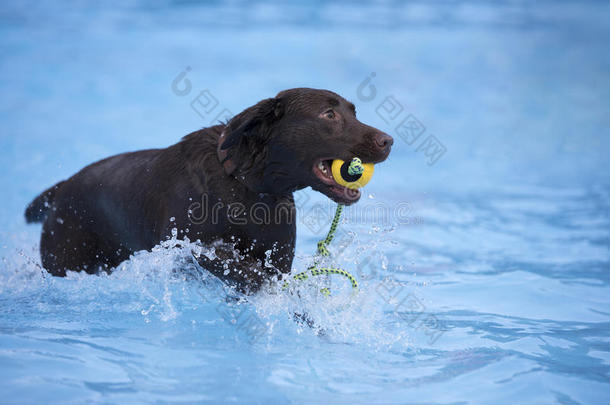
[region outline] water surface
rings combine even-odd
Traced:
[[[226,4],[156,1],[102,5],[4,2],[0,9],[0,187],[3,191],[0,221],[0,392],[5,403],[159,402],[480,404],[497,403],[606,404],[610,399],[610,181],[607,168],[610,87],[607,45],[609,9],[605,2],[401,2],[364,4],[313,2],[288,5],[234,2]],[[338,264],[358,276],[362,290],[355,298],[340,278],[332,281],[333,298],[319,298],[316,285],[303,286],[300,299],[281,292],[266,292],[247,301],[234,300],[219,282],[191,263],[190,246],[171,239],[151,252],[140,252],[111,275],[52,278],[39,267],[39,226],[26,226],[22,217],[25,205],[42,190],[98,159],[124,151],[171,145],[186,133],[210,124],[225,108],[233,114],[288,87],[330,88],[356,103],[359,118],[397,138],[390,160],[378,166],[361,202],[347,212],[339,236],[331,248]],[[295,272],[306,268],[334,207],[322,196],[309,190],[298,192],[299,226]],[[205,89],[219,101],[213,114],[200,116],[190,104]],[[420,145],[432,134],[446,152],[433,164]],[[396,127],[410,115],[426,130],[416,141]],[[172,90],[172,81],[187,68],[192,90],[182,97]],[[307,311],[320,328],[313,330],[292,320],[294,311]],[[361,83],[373,73],[374,98]],[[401,114],[384,116],[390,101]]]

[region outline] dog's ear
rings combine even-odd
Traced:
[[[264,144],[269,138],[274,124],[283,116],[284,110],[281,100],[274,98],[270,98],[261,101],[255,105],[245,110],[230,120],[225,129],[225,139],[220,148],[224,150],[237,146],[238,147],[244,143],[249,146]]]

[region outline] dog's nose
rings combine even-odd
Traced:
[[[375,135],[375,143],[379,149],[380,149],[385,152],[387,150],[393,145],[393,138],[390,136],[384,133],[380,132]]]

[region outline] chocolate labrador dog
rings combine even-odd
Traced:
[[[254,293],[266,281],[290,272],[295,249],[296,221],[293,192],[309,186],[341,204],[350,205],[360,198],[360,192],[347,189],[335,182],[330,171],[331,160],[339,158],[348,161],[357,155],[363,162],[377,163],[387,159],[393,140],[390,136],[357,120],[354,105],[332,91],[298,88],[280,92],[276,97],[263,100],[232,118],[228,123],[205,128],[187,135],[179,142],[167,148],[138,151],[113,156],[89,165],[71,177],[51,187],[34,199],[24,212],[27,222],[43,222],[40,246],[42,264],[47,271],[56,276],[65,276],[67,270],[95,273],[101,270],[109,271],[136,251],[148,250],[171,236],[174,229],[190,239],[215,248],[215,254],[198,257],[199,263],[222,280],[234,284],[244,293]]]

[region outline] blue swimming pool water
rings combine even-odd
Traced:
[[[3,2],[0,8],[0,187],[3,191],[0,212],[0,402],[5,403],[282,403],[511,404],[518,403],[605,404],[610,402],[610,179],[607,165],[610,142],[610,55],[607,51],[609,6],[604,2],[456,2],[296,3],[282,8],[278,3],[155,1],[98,6],[84,3]],[[23,208],[37,193],[93,161],[123,151],[170,145],[192,130],[206,126],[225,110],[236,112],[283,89],[302,86],[332,89],[355,102],[361,120],[389,132],[396,140],[390,160],[379,166],[360,203],[348,210],[332,248],[337,264],[357,275],[362,291],[353,297],[342,279],[332,279],[333,298],[318,297],[316,284],[302,286],[299,299],[276,290],[242,301],[190,261],[190,245],[169,240],[151,252],[140,252],[111,275],[52,278],[40,269],[37,243],[41,227],[24,225]],[[296,272],[307,268],[316,244],[326,230],[333,206],[321,196],[309,190],[298,193],[299,221]],[[219,102],[212,112],[200,115],[190,104],[206,90]],[[292,321],[293,312],[307,312],[320,328],[315,331]],[[184,71],[187,82],[171,83]]]

